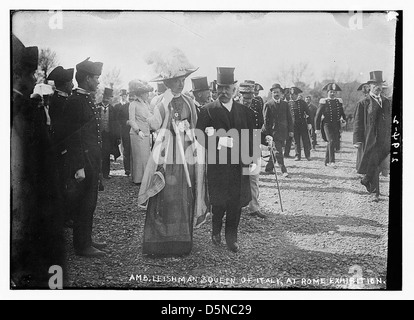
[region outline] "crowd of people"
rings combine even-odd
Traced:
[[[327,93],[316,108],[310,96],[302,97],[299,87],[284,88],[279,82],[270,86],[271,99],[265,102],[259,94],[264,87],[250,79],[239,83],[235,78],[235,68],[217,66],[217,79],[211,82],[205,77],[191,77],[192,91],[183,93],[187,78],[198,70],[182,59],[170,70],[165,70],[149,82],[157,83],[156,95],[150,96],[154,90],[150,83],[141,79],[131,80],[127,89],[120,90],[119,104],[111,105],[114,89],[105,87],[101,101],[95,101],[103,64],[86,59],[76,65],[76,70],[58,66],[46,78],[54,83],[54,92],[45,109],[45,101],[33,92],[38,61],[38,47],[26,47],[13,35],[12,183],[12,274],[16,283],[22,285],[21,273],[26,270],[42,275],[36,284],[42,283],[46,266],[63,264],[61,255],[56,254],[63,246],[63,224],[73,228],[73,246],[77,255],[92,258],[105,257],[106,243],[92,238],[93,218],[98,199],[98,192],[105,187],[103,181],[110,178],[111,155],[116,159],[122,155],[125,175],[136,185],[138,203],[147,210],[143,238],[143,255],[188,255],[192,250],[194,230],[212,216],[212,244],[221,245],[222,229],[225,216],[225,242],[229,250],[236,253],[240,250],[238,242],[238,229],[242,208],[248,206],[251,215],[266,219],[266,214],[260,211],[260,178],[263,149],[276,155],[268,159],[265,172],[274,173],[276,160],[283,178],[290,178],[284,159],[289,156],[293,142],[295,149],[294,161],[302,161],[302,150],[307,161],[312,161],[311,152],[321,137],[327,141],[325,165],[335,170],[335,154],[340,148],[340,133],[346,122],[342,100],[335,95],[341,90],[337,83],[328,83],[323,89]],[[354,144],[358,148],[357,171],[365,176],[360,182],[378,201],[380,165],[390,152],[391,103],[381,93],[383,83],[382,72],[374,71],[361,89],[367,91],[355,109]],[[34,263],[40,254],[43,264]],[[73,76],[78,84],[74,90]]]

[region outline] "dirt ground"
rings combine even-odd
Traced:
[[[122,158],[112,164],[111,179],[105,182],[105,191],[100,192],[94,223],[94,238],[108,242],[110,253],[103,259],[89,259],[75,256],[72,245],[72,231],[68,228],[65,234],[67,241],[69,286],[73,288],[153,289],[157,288],[220,289],[248,288],[257,289],[384,289],[386,285],[387,244],[389,177],[380,176],[381,190],[380,202],[371,201],[355,169],[356,150],[352,145],[352,134],[346,131],[342,135],[342,151],[337,153],[337,168],[324,167],[325,142],[319,141],[316,151],[312,151],[312,162],[303,158],[301,162],[285,159],[290,178],[279,176],[284,212],[281,211],[274,175],[266,174],[263,166],[260,178],[261,184],[261,211],[267,215],[266,219],[250,216],[247,208],[243,209],[239,230],[239,243],[241,251],[236,254],[228,251],[225,244],[217,248],[211,244],[211,219],[194,232],[193,252],[188,256],[179,258],[151,258],[142,255],[142,241],[145,213],[136,203],[138,187],[133,184],[130,177],[124,176]]]

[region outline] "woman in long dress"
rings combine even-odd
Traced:
[[[204,161],[195,161],[204,157],[203,149],[194,140],[194,130],[197,120],[197,114],[194,104],[191,99],[181,93],[183,89],[185,78],[196,70],[183,70],[171,78],[163,80],[168,89],[154,109],[154,115],[148,121],[152,129],[158,131],[156,142],[145,172],[139,195],[138,202],[147,205],[146,220],[144,229],[143,254],[166,256],[177,255],[185,255],[191,253],[193,242],[193,228],[202,224],[205,220],[209,211],[206,183],[206,174]]]
[[[151,150],[150,139],[150,129],[147,120],[151,115],[150,107],[147,101],[150,93],[153,89],[148,83],[138,80],[134,80],[129,83],[129,94],[132,101],[129,106],[129,118],[128,123],[131,128],[130,132],[131,144],[131,173],[132,179],[135,184],[141,184],[144,173]]]

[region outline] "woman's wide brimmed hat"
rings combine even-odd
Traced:
[[[184,53],[180,49],[176,48],[172,48],[172,49],[161,52],[152,52],[146,60],[147,64],[153,65],[155,73],[159,75],[149,82],[160,82],[176,78],[187,77],[199,69],[195,68],[188,60]]]
[[[129,94],[131,95],[135,94],[136,95],[140,95],[148,92],[152,92],[154,90],[152,86],[148,84],[148,82],[142,80],[136,79],[129,82]]]

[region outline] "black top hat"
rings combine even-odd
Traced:
[[[38,47],[35,46],[31,47],[25,47],[23,43],[12,33],[12,49],[13,65],[15,66],[19,65],[22,68],[32,72],[36,70],[38,66],[38,62],[39,52]]]
[[[289,89],[289,93],[292,94],[299,94],[303,92],[302,90],[297,87],[292,87]]]
[[[384,83],[385,81],[383,79],[383,75],[382,71],[374,71],[370,72],[370,80],[366,82],[368,83],[366,84],[375,83]]]
[[[74,69],[73,68],[69,69],[65,69],[61,66],[59,66],[52,70],[47,78],[47,80],[51,80],[61,82],[69,82],[73,80]]]
[[[215,81],[210,82],[210,90],[213,92],[217,92],[217,80],[213,80]]]
[[[121,89],[120,92],[119,96],[120,94],[120,96],[127,95],[128,95],[127,90],[125,89]]]
[[[103,97],[106,98],[112,98],[113,96],[113,89],[109,88],[105,88],[104,90]]]
[[[260,91],[265,89],[258,83],[256,83],[255,86],[255,91]]]
[[[210,90],[208,83],[207,77],[193,77],[195,78],[191,78],[192,84],[192,90],[193,92]]]
[[[340,87],[337,84],[333,83],[329,83],[325,85],[322,89],[324,91],[331,91],[329,90],[338,91],[342,91]]]
[[[280,84],[276,83],[274,84],[273,84],[270,90],[271,91],[276,90],[274,89],[279,89],[283,92],[284,90],[281,86]]]
[[[96,76],[94,75],[100,76],[102,72],[103,63],[99,62],[95,62],[89,61],[90,58],[88,57],[87,59],[76,65],[76,70],[78,71],[82,71],[88,74],[92,75]]]
[[[235,68],[233,67],[217,67],[217,84],[220,85],[232,85],[236,83],[238,82],[234,80],[234,72]]]

